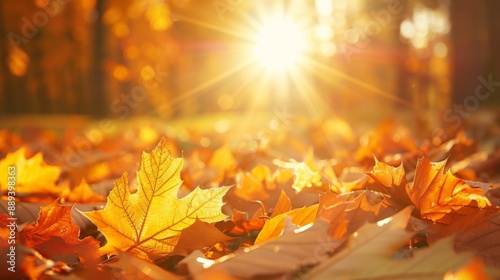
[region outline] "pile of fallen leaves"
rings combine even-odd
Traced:
[[[160,279],[472,279],[498,279],[500,275],[500,195],[499,180],[500,152],[498,148],[484,151],[462,131],[442,131],[419,141],[404,127],[388,121],[368,132],[357,134],[344,120],[326,119],[316,124],[303,120],[271,119],[268,126],[238,135],[193,129],[178,129],[151,124],[136,126],[111,135],[95,138],[85,150],[81,150],[81,138],[70,132],[59,133],[41,130],[22,136],[6,130],[0,132],[0,187],[2,198],[0,206],[0,252],[3,260],[15,245],[15,273],[7,269],[13,265],[2,261],[0,275],[6,279]],[[9,167],[16,167],[15,208],[9,207],[13,192],[9,194]]]

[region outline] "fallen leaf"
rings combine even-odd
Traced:
[[[475,188],[468,185],[462,180],[456,177],[448,171],[447,173],[443,174],[446,161],[432,163],[425,157],[418,161],[413,182],[407,186],[407,192],[411,200],[420,212],[420,214],[423,218],[442,223],[448,224],[466,215],[474,213],[480,209],[496,209],[484,195],[481,188]]]
[[[39,252],[42,256],[52,260],[61,261],[71,266],[78,263],[80,256],[88,261],[93,261],[98,255],[99,242],[91,237],[87,237],[81,240],[79,238],[80,229],[73,220],[70,214],[73,207],[59,205],[57,201],[53,201],[52,203],[41,208],[38,219],[35,224],[29,224],[22,229],[19,234],[21,242],[26,246],[34,249]]]
[[[105,235],[107,244],[99,249],[102,254],[108,254],[115,253],[120,250],[146,260],[152,260],[172,252],[177,244],[182,231],[192,225],[198,219],[205,222],[216,222],[225,219],[226,215],[220,211],[223,204],[222,198],[231,187],[223,187],[204,190],[197,188],[183,198],[179,199],[177,194],[182,183],[180,176],[183,162],[182,158],[173,158],[167,148],[166,140],[162,137],[157,147],[150,153],[143,152],[141,167],[137,174],[137,192],[133,193],[130,192],[126,173],[116,181],[114,187],[108,196],[106,205],[104,209],[90,212],[83,212],[98,228]]]
[[[234,191],[235,195],[248,201],[253,200],[265,200],[270,197],[270,196],[267,190],[273,189],[272,185],[270,168],[261,164],[257,164],[250,172],[241,172],[237,173],[235,179],[236,183],[236,187]]]
[[[283,213],[290,211],[292,206],[291,207],[291,202],[289,197],[288,197],[284,191],[281,191],[281,192],[275,207],[274,207],[271,215],[270,218],[273,218]]]
[[[222,182],[224,178],[232,173],[237,165],[236,159],[235,159],[231,150],[228,146],[224,145],[223,146],[214,151],[207,165],[208,167],[217,168],[217,181]]]
[[[114,279],[118,273],[120,279],[141,279],[164,280],[170,280],[185,279],[185,278],[174,274],[163,269],[154,264],[135,257],[123,252],[119,251],[117,254],[117,256],[103,264],[102,266],[111,268],[115,270]]]
[[[491,266],[500,267],[500,239],[498,238],[500,235],[500,213],[493,213],[485,211],[477,211],[476,213],[469,215],[457,220],[452,223],[447,225],[437,233],[428,237],[427,242],[431,245],[448,236],[454,236],[454,244],[456,249],[462,251],[471,251],[476,252],[478,256],[482,258],[485,263]]]
[[[172,253],[182,255],[187,255],[195,250],[203,249],[212,246],[217,243],[227,241],[234,239],[234,238],[226,235],[219,230],[215,227],[208,223],[197,220],[192,224],[181,232],[178,242],[175,248]]]
[[[376,158],[374,158],[375,162],[375,165],[370,173],[366,173],[380,185],[380,189],[375,189],[387,195],[391,198],[397,201],[402,205],[409,205],[411,202],[406,191],[406,186],[408,182],[405,176],[405,171],[402,164],[397,167],[393,167],[380,161]]]
[[[255,241],[255,245],[257,245],[277,237],[281,235],[285,227],[285,217],[291,217],[291,222],[296,225],[300,226],[304,226],[312,222],[316,219],[316,215],[318,210],[318,204],[310,206],[296,209],[278,215],[266,221],[262,229],[257,237]]]
[[[105,198],[102,195],[95,193],[85,180],[82,180],[79,185],[72,189],[70,189],[68,185],[64,188],[61,195],[64,200],[68,202],[83,203],[93,203],[104,202]]]
[[[241,279],[249,279],[259,276],[272,275],[276,276],[283,275],[299,268],[303,265],[308,265],[322,261],[326,258],[328,252],[342,244],[343,239],[334,239],[330,238],[327,232],[330,223],[319,218],[314,224],[300,228],[292,233],[285,235],[264,243],[259,246],[254,246],[242,252],[225,256],[214,261],[205,259],[199,253],[187,258],[180,263],[188,265],[190,273],[197,279],[209,279],[213,275],[227,275]]]
[[[22,147],[15,152],[7,155],[4,159],[0,161],[0,170],[11,170],[7,168],[12,166],[16,168],[15,172],[16,184],[15,189],[17,194],[24,193],[34,194],[32,193],[42,194],[46,197],[49,195],[57,195],[62,191],[61,187],[55,186],[61,172],[61,168],[56,166],[51,166],[46,164],[41,153],[37,153],[32,157],[28,159],[26,157],[26,149]],[[0,176],[0,190],[7,191],[9,177],[8,172],[2,172]],[[27,200],[33,200],[28,197]],[[54,199],[51,197],[50,201]]]
[[[379,222],[365,225],[355,232],[351,236],[348,240],[347,247],[332,257],[311,270],[308,279],[330,279],[333,275],[341,279],[353,279],[352,274],[359,273],[359,270],[369,271],[374,268],[375,256],[390,258],[393,253],[411,237],[412,233],[405,231],[406,226],[410,217],[412,210],[410,206],[393,216]]]
[[[364,269],[357,270],[354,277],[377,277],[380,279],[395,279],[399,278],[404,279],[442,279],[447,272],[454,271],[462,267],[467,263],[471,261],[473,257],[473,253],[463,253],[459,254],[455,253],[452,244],[452,238],[446,238],[437,243],[433,246],[419,250],[414,257],[408,260],[392,260],[389,258],[378,260],[375,256],[371,266],[374,270]]]

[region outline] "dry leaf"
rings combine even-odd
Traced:
[[[197,220],[191,225],[182,231],[173,253],[181,255],[187,255],[195,250],[203,249],[212,246],[217,243],[227,241],[234,239],[234,238],[226,235],[219,230],[215,227],[208,223]]]
[[[204,259],[200,254],[196,254],[192,257],[188,257],[180,263],[187,264],[191,273],[195,279],[215,279],[210,277],[213,275],[227,275],[241,279],[248,279],[259,276],[270,275],[276,276],[285,274],[297,269],[302,265],[314,264],[323,260],[327,257],[327,252],[339,246],[343,241],[343,239],[333,239],[329,237],[327,232],[329,225],[326,221],[319,219],[313,224],[300,228],[293,233],[282,236],[258,246],[253,247],[237,254],[228,255],[215,261]]]
[[[148,262],[125,253],[120,251],[117,256],[104,264],[103,267],[108,267],[112,268],[117,271],[114,275],[119,274],[119,279],[135,279],[168,280],[173,280],[184,279],[184,277],[179,276],[165,270],[152,263]]]
[[[340,278],[345,277],[356,270],[365,269],[370,270],[363,267],[374,261],[372,256],[383,256],[389,258],[395,250],[396,250],[407,240],[411,237],[412,233],[406,232],[405,229],[411,214],[412,209],[408,207],[391,217],[373,224],[367,224],[351,235],[346,248],[328,260],[322,263],[311,271],[307,278],[312,279],[325,279],[330,278],[334,275]]]
[[[61,187],[55,186],[61,172],[61,168],[56,166],[51,166],[46,164],[41,153],[37,153],[32,157],[28,159],[26,157],[26,149],[23,147],[14,152],[7,155],[4,159],[0,161],[0,170],[7,171],[10,166],[16,167],[15,175],[16,179],[16,193],[34,193],[41,194],[46,197],[48,195],[57,195],[62,191]],[[0,177],[0,189],[6,192],[8,184],[8,172],[1,172]]]
[[[446,161],[442,161],[437,163],[432,163],[425,157],[418,161],[416,169],[413,183],[407,186],[407,192],[412,202],[420,211],[422,218],[448,224],[466,215],[474,213],[480,209],[496,209],[484,195],[481,188],[474,188],[468,185],[462,180],[456,177],[449,172],[443,174]]]
[[[78,186],[72,189],[67,186],[64,188],[61,195],[64,200],[68,202],[83,203],[95,203],[104,202],[105,198],[102,195],[95,193],[85,180],[82,180]]]
[[[261,164],[257,164],[250,172],[241,172],[236,175],[235,179],[236,183],[236,187],[234,191],[235,195],[248,201],[253,200],[265,200],[270,197],[269,193],[266,191],[273,189],[271,179],[271,173],[270,168]]]
[[[87,237],[81,240],[79,238],[80,229],[73,220],[70,214],[73,207],[59,205],[56,200],[50,204],[41,208],[38,219],[35,224],[30,224],[24,227],[20,232],[20,239],[23,244],[38,251],[41,255],[51,260],[62,261],[71,266],[78,263],[80,256],[88,261],[93,261],[98,255],[97,251],[99,247],[98,241],[91,237]]]
[[[454,242],[455,248],[461,251],[474,251],[482,258],[486,264],[498,267],[500,267],[500,213],[493,213],[485,211],[478,211],[475,213],[464,217],[446,226],[436,234],[429,236],[427,240],[431,245],[448,236],[454,236]]]
[[[175,158],[171,156],[163,137],[156,148],[150,153],[143,153],[141,167],[137,174],[137,192],[133,193],[130,192],[126,173],[116,181],[114,187],[109,194],[105,208],[101,210],[82,213],[91,220],[106,237],[107,243],[99,250],[103,254],[115,253],[120,250],[146,260],[152,260],[172,252],[176,245],[183,230],[194,224],[197,219],[209,223],[223,220],[227,216],[220,211],[223,204],[222,198],[230,187],[223,187],[204,190],[198,188],[179,200],[177,194],[182,183],[180,176],[183,162],[182,158]]]
[[[318,209],[318,204],[310,206],[292,210],[288,212],[280,214],[270,219],[265,222],[264,226],[255,241],[255,245],[257,245],[277,237],[281,235],[285,227],[285,217],[291,217],[291,222],[296,225],[303,226],[313,222],[316,218],[316,216]]]
[[[397,201],[403,205],[409,205],[411,202],[405,189],[408,182],[405,176],[405,172],[402,164],[397,167],[393,167],[385,163],[379,162],[377,158],[374,158],[375,162],[375,165],[370,173],[366,173],[372,178],[379,184],[381,188],[379,190],[383,193],[389,195],[393,199]]]

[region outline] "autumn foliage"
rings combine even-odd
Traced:
[[[498,186],[499,151],[492,151],[479,161],[477,145],[461,132],[435,136],[429,140],[418,140],[390,121],[358,137],[351,131],[330,131],[325,139],[317,138],[321,125],[297,121],[301,126],[292,128],[283,122],[275,129],[258,129],[233,142],[217,140],[220,136],[191,129],[181,141],[161,127],[153,125],[134,127],[120,135],[104,138],[93,146],[93,151],[75,166],[64,164],[63,145],[72,145],[70,135],[62,145],[59,136],[45,137],[52,149],[37,149],[30,145],[31,141],[6,131],[1,134],[4,139],[18,139],[10,146],[1,146],[0,183],[2,198],[0,221],[0,248],[4,257],[9,252],[9,225],[15,217],[16,271],[12,275],[2,263],[2,278],[63,279],[68,276],[78,279],[189,279],[471,279],[498,279],[500,275],[500,192]],[[10,166],[17,167],[16,203],[15,216],[9,216],[6,169]],[[212,139],[211,146],[196,144],[200,136]]]

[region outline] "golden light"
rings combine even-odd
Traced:
[[[297,63],[306,49],[307,43],[306,38],[300,26],[289,19],[282,17],[275,17],[264,21],[255,39],[254,52],[254,58],[262,65],[270,70],[277,71],[287,70]]]

